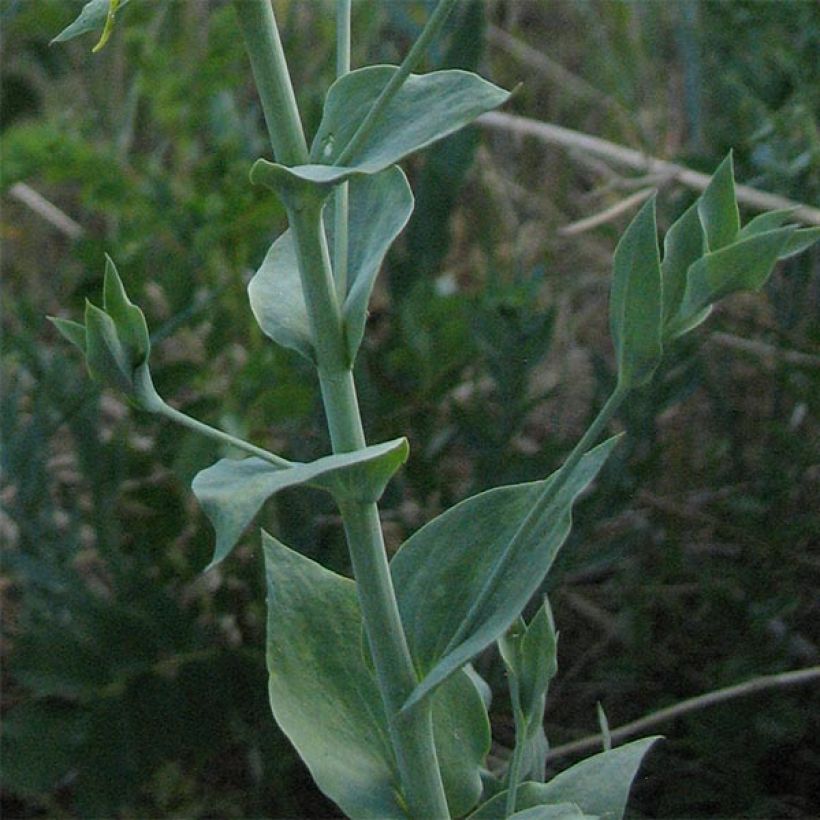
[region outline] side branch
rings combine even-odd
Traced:
[[[621,742],[627,738],[643,732],[659,724],[730,699],[745,696],[772,689],[808,683],[820,678],[820,665],[789,672],[758,677],[742,683],[727,687],[688,699],[669,707],[662,709],[612,730],[610,735],[612,742]],[[596,734],[550,749],[546,757],[546,761],[591,751],[603,744],[604,738],[602,734]]]

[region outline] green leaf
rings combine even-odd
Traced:
[[[349,196],[348,290],[343,310],[347,348],[351,362],[354,360],[364,334],[368,304],[379,270],[390,246],[408,222],[413,209],[413,195],[404,173],[398,167],[391,167],[376,175],[356,178],[350,181]],[[332,219],[328,218],[329,243],[333,238]]]
[[[47,318],[61,334],[65,338],[81,350],[85,355],[86,349],[86,330],[83,324],[70,320],[48,316]]]
[[[661,265],[662,277],[663,317],[665,326],[677,312],[685,292],[687,280],[687,273],[691,265],[703,256],[707,251],[705,237],[698,213],[698,203],[694,202],[670,227],[664,239],[664,257]]]
[[[298,266],[296,249],[292,232],[289,228],[272,244],[260,267],[247,286],[251,309],[261,329],[267,336],[280,345],[297,351],[311,362],[315,362],[315,353],[305,299]]]
[[[571,528],[572,502],[590,484],[617,442],[618,436],[587,452],[547,509],[538,509],[538,502],[555,476],[543,481],[497,488],[465,500],[426,525],[405,542],[390,564],[403,622],[414,661],[424,678],[403,708],[411,706],[503,634],[539,586]]]
[[[737,238],[740,239],[761,233],[767,232],[783,226],[794,212],[796,208],[787,208],[766,212],[758,215],[750,220],[740,231]]]
[[[51,43],[67,41],[89,32],[101,30],[105,27],[109,12],[110,0],[90,0],[83,7],[78,17],[68,26],[52,39]],[[130,0],[119,0],[120,11]]]
[[[752,235],[722,249],[707,254],[690,267],[687,279],[687,286],[678,314],[670,325],[670,332],[679,334],[678,325],[687,324],[698,314],[722,297],[740,290],[759,290],[765,283],[795,230],[794,225]]]
[[[498,641],[500,653],[510,679],[516,682],[518,704],[530,729],[542,725],[547,687],[557,671],[557,638],[549,605],[547,599],[527,627],[521,618]]]
[[[731,151],[715,172],[707,187],[698,200],[698,212],[704,229],[709,250],[716,251],[734,242],[740,230],[740,218],[736,199],[732,156]]]
[[[366,322],[367,306],[374,283],[387,250],[406,224],[412,211],[413,197],[405,176],[399,168],[393,167],[373,176],[358,176],[351,181],[349,191],[348,291],[343,310],[348,353],[352,361],[361,342]],[[248,289],[252,311],[264,333],[281,345],[294,349],[310,360],[314,360],[314,350],[292,233],[289,228],[271,247],[260,268],[252,279]],[[329,243],[333,244],[334,222],[331,209],[325,209],[324,221]]]
[[[355,584],[295,552],[263,533],[268,589],[268,636],[267,649],[270,699],[274,716],[307,765],[319,788],[353,818],[407,818],[397,797],[399,786],[384,710],[375,679],[360,650],[362,624]],[[460,673],[437,692],[432,704],[436,728],[436,749],[451,813],[460,817],[474,805],[480,794],[479,768],[489,748],[489,725],[481,699],[466,673]]]
[[[252,183],[264,185],[274,191],[288,208],[303,207],[306,202],[311,201],[322,202],[329,196],[335,185],[366,173],[362,169],[314,164],[289,167],[263,159],[258,159],[251,168],[250,177]]]
[[[820,239],[820,227],[813,227],[811,228],[797,229],[789,238],[784,248],[777,257],[782,260],[801,253],[810,247]]]
[[[124,286],[112,259],[106,254],[106,265],[104,278],[103,303],[105,312],[114,320],[120,342],[133,369],[144,363],[150,353],[150,340],[146,321],[142,310],[131,302],[126,294]]]
[[[651,747],[660,737],[655,736],[638,740],[588,758],[560,773],[546,784],[530,782],[522,784],[517,791],[516,802],[517,813],[540,805],[546,807],[570,804],[578,807],[584,814],[607,820],[620,820],[624,815],[632,783],[644,757]],[[506,800],[506,792],[502,792],[491,799],[470,816],[470,820],[487,820],[504,817],[503,811]]]
[[[328,456],[309,463],[281,469],[260,458],[224,459],[197,474],[192,484],[193,491],[212,523],[216,532],[215,552],[208,569],[223,560],[233,548],[244,530],[268,498],[285,488],[305,484],[329,491],[341,502],[347,501],[376,502],[392,475],[407,458],[408,448],[406,439],[402,438],[353,452]]]
[[[115,387],[127,394],[132,390],[132,367],[125,350],[120,342],[115,323],[109,315],[87,300],[85,312],[86,346],[86,360],[89,371],[93,377],[107,386]]]
[[[472,73],[459,70],[446,70],[420,75],[410,75],[384,110],[365,141],[348,165],[364,172],[375,173],[461,128],[482,114],[503,104],[509,97],[509,93]],[[331,165],[338,158],[398,67],[385,65],[367,67],[348,73],[336,81],[329,89],[325,103],[322,120],[311,149],[311,162]]]
[[[597,820],[596,816],[585,814],[577,805],[569,803],[564,803],[552,805],[537,806],[517,812],[510,816],[510,820]]]
[[[662,357],[662,288],[655,213],[655,199],[653,196],[641,209],[632,221],[619,242],[614,255],[614,269],[610,302],[610,326],[618,363],[619,383],[624,387],[639,386],[649,381]]]

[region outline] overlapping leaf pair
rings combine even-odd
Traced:
[[[769,278],[776,262],[805,250],[820,237],[820,228],[801,228],[787,223],[791,210],[779,210],[757,216],[741,229],[735,187],[731,153],[721,164],[701,196],[670,228],[664,240],[664,255],[661,263],[658,247],[654,197],[644,205],[625,232],[616,249],[611,296],[610,324],[617,357],[620,383],[625,388],[639,386],[649,381],[661,360],[665,346],[704,322],[719,299],[739,290],[759,290]]]

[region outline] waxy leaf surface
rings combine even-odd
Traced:
[[[708,253],[689,268],[687,279],[687,286],[675,322],[686,321],[726,295],[741,290],[759,290],[765,283],[795,230],[794,225],[765,232],[751,235],[717,251]]]
[[[662,357],[662,287],[655,212],[655,200],[653,196],[641,209],[630,224],[619,242],[614,255],[614,268],[610,301],[610,326],[618,364],[619,382],[624,387],[640,386],[650,379]]]
[[[373,176],[356,176],[349,184],[349,228],[347,290],[343,308],[347,350],[352,363],[363,337],[369,299],[379,270],[389,247],[407,223],[413,209],[413,197],[405,176],[399,168],[393,167]],[[250,282],[248,290],[252,310],[264,333],[281,345],[294,349],[310,360],[314,360],[313,343],[292,233],[289,229],[273,243],[260,268]],[[333,244],[335,230],[332,209],[325,208],[324,222],[329,245]]]
[[[268,498],[285,488],[305,484],[329,491],[340,501],[376,502],[392,475],[406,459],[408,450],[407,440],[402,438],[353,452],[327,456],[306,464],[295,464],[291,467],[279,468],[260,458],[222,459],[196,476],[192,484],[193,491],[214,526],[217,538],[214,555],[209,568],[224,559],[233,548],[244,530]]]
[[[90,0],[83,7],[78,17],[68,26],[52,39],[52,43],[67,41],[86,33],[94,31],[102,31],[105,25],[111,0]],[[131,0],[120,0],[118,10],[122,9]]]
[[[632,783],[646,754],[659,737],[655,736],[638,740],[588,758],[557,775],[547,783],[523,783],[516,793],[516,810],[520,812],[537,806],[576,805],[584,814],[607,820],[620,820],[624,815]],[[503,818],[507,792],[502,792],[491,799],[470,816],[470,820],[489,820],[493,818]]]
[[[263,533],[268,593],[268,631],[267,650],[270,700],[274,716],[307,765],[318,787],[352,818],[407,818],[396,797],[400,788],[388,732],[388,725],[375,679],[361,652],[362,621],[354,582],[328,570]],[[489,724],[481,698],[468,675],[462,672],[437,691],[433,700],[436,751],[452,816],[463,816],[479,799],[481,788],[479,772],[490,743]]]
[[[465,500],[423,527],[404,543],[390,564],[403,622],[414,661],[424,677],[404,708],[408,708],[498,638],[510,625],[539,586],[571,528],[571,511],[574,500],[592,481],[618,440],[616,436],[586,454],[551,503],[544,509],[535,507],[554,476],[543,481],[497,488]]]
[[[687,273],[691,265],[700,259],[707,251],[705,236],[699,217],[697,201],[670,226],[664,240],[664,254],[661,266],[662,274],[663,317],[665,325],[677,313],[685,292],[687,281]]]
[[[709,250],[716,251],[734,242],[740,230],[740,220],[735,191],[733,163],[731,152],[723,161],[713,175],[707,187],[698,199],[697,207],[704,230]]]
[[[345,165],[367,173],[376,173],[468,124],[480,115],[501,105],[510,97],[509,93],[472,73],[459,70],[445,70],[422,75],[410,75],[384,110],[366,140]],[[344,75],[330,87],[325,103],[322,120],[311,149],[311,162],[333,166],[381,92],[398,68],[384,65],[362,68]]]

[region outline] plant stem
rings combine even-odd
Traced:
[[[377,504],[348,503],[341,508],[363,618],[379,687],[389,717],[391,739],[396,756],[406,799],[414,817],[431,818],[449,817],[436,757],[429,702],[396,720],[399,710],[418,682],[401,622],[383,541]],[[334,452],[345,452],[362,448],[366,444],[360,416],[353,375],[347,361],[326,246],[322,244],[320,203],[315,203],[289,213],[318,362],[319,380]]]
[[[336,165],[345,165],[362,146],[366,142],[382,113],[421,59],[426,49],[436,35],[459,0],[441,0],[429,18],[419,37],[413,45],[398,69],[381,92],[348,143],[333,162]]]
[[[339,304],[343,306],[347,294],[348,260],[348,224],[349,202],[349,184],[345,182],[336,187],[334,195],[334,226],[333,272],[336,285],[336,293]],[[351,0],[337,0],[337,21],[336,40],[337,44],[336,63],[336,71],[337,79],[350,72],[351,36]]]
[[[157,407],[155,412],[171,420],[196,432],[246,452],[260,458],[281,469],[292,467],[294,463],[234,436],[195,419],[163,402],[161,406]]]
[[[376,504],[350,503],[341,508],[362,614],[379,688],[389,720],[390,734],[410,815],[427,820],[449,817],[435,750],[429,702],[398,719],[399,709],[418,682],[401,622],[386,553]],[[321,202],[305,201],[287,209],[317,358],[319,381],[334,453],[363,449],[365,440],[351,367],[346,348],[340,310],[321,218]],[[272,11],[265,0],[236,1],[235,5],[251,60],[277,160],[285,164],[302,164],[307,161],[307,151],[293,135],[303,134],[295,105],[281,103],[294,97]],[[280,138],[283,132],[293,136],[287,140]]]
[[[276,161],[285,165],[300,165],[308,162],[308,149],[283,49],[270,0],[234,0],[236,16],[251,62],[254,78],[262,104],[263,112]]]
[[[515,745],[507,776],[507,795],[504,816],[509,817],[515,813],[517,790],[521,777],[521,770],[526,743],[526,720],[520,708],[518,693],[518,684],[515,678],[510,677],[511,698],[513,702],[513,709],[515,728]]]
[[[543,517],[557,497],[581,459],[591,448],[597,440],[628,394],[629,390],[618,385],[611,394],[598,414],[544,490],[518,528],[513,536],[509,549],[513,549],[516,542],[530,538],[532,530],[540,526]],[[475,621],[481,602],[485,600],[488,593],[498,583],[498,575],[495,571],[489,575],[481,592],[476,596],[474,604],[468,612],[442,654],[445,654],[458,645],[475,627]]]

